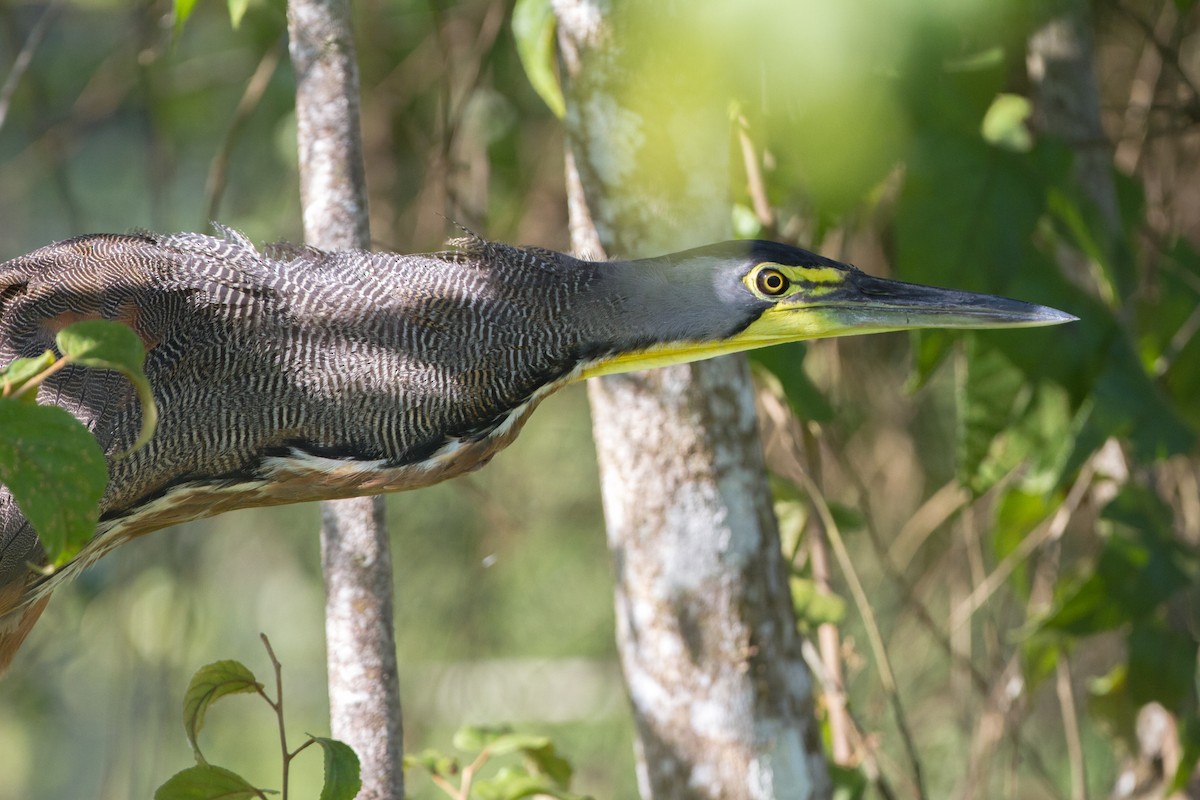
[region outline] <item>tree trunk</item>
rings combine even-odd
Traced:
[[[803,798],[827,796],[829,785],[813,712],[811,676],[803,660],[758,439],[752,391],[745,361],[741,356],[589,382],[610,547],[615,567],[618,644],[638,730],[639,785],[645,798]],[[607,5],[580,0],[554,0],[567,81],[568,180],[573,245],[577,251],[626,257],[661,253],[730,237],[727,99],[710,95],[692,107],[674,82],[686,66],[664,62],[635,76],[622,48],[622,30]],[[636,85],[636,97],[621,91]]]
[[[361,762],[362,788],[359,800],[398,800],[403,797],[402,736],[393,622],[393,577],[389,542],[385,528],[383,498],[360,498],[322,503],[322,561],[327,593],[326,616],[328,678],[332,735],[353,747]],[[290,51],[297,79],[297,116],[300,172],[305,242],[322,249],[367,248],[370,243],[359,119],[359,87],[348,0],[290,0],[288,8]]]

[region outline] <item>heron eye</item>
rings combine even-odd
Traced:
[[[778,296],[782,294],[786,291],[789,282],[785,275],[778,270],[771,268],[764,268],[757,275],[755,280],[756,286],[761,293],[768,296]]]

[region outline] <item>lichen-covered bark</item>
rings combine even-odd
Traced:
[[[359,498],[322,504],[322,561],[327,593],[326,610],[327,663],[332,735],[353,747],[361,761],[362,785],[359,800],[398,800],[403,797],[402,736],[393,621],[393,577],[389,542],[384,524],[382,498]],[[324,249],[366,249],[370,243],[359,119],[359,87],[348,0],[290,0],[288,7],[289,48],[297,80],[297,117],[301,195],[306,243]]]
[[[639,785],[645,798],[806,798],[827,796],[829,786],[813,713],[810,675],[802,658],[758,440],[753,398],[745,360],[739,356],[643,373],[597,379],[589,386],[610,546],[615,566],[618,643],[638,730]],[[623,257],[657,254],[730,237],[727,100],[719,93],[698,98],[685,89],[688,67],[662,60],[633,69],[621,46],[625,32],[608,4],[594,0],[554,0],[567,79],[568,178],[573,244],[577,250]]]

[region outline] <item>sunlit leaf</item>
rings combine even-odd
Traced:
[[[822,624],[829,623],[840,623],[845,617],[845,600],[837,595],[821,591],[814,580],[793,576],[788,580],[797,620],[802,623],[805,630],[811,630]]]
[[[160,786],[154,795],[154,800],[247,800],[251,798],[266,798],[266,792],[255,787],[239,775],[222,767],[206,764],[199,764],[177,773]]]
[[[1061,494],[1025,491],[1018,487],[1002,493],[995,504],[995,521],[991,543],[997,558],[1004,558],[1014,551],[1026,537],[1057,508],[1062,499]],[[1022,597],[1028,597],[1029,587],[1027,564],[1022,563],[1017,566],[1010,581]]]
[[[556,56],[555,38],[556,20],[550,0],[517,0],[512,11],[512,28],[519,57],[531,85],[555,115],[561,119],[565,114],[565,101],[555,68]]]
[[[193,11],[196,4],[197,0],[174,0],[174,29],[176,36],[180,32]]]
[[[183,715],[186,734],[198,761],[204,761],[198,746],[198,735],[203,726],[206,714],[210,706],[221,698],[232,694],[257,693],[262,687],[250,670],[238,661],[224,660],[209,664],[201,668],[193,675],[184,698]]]
[[[234,29],[238,28],[249,6],[249,0],[227,0],[227,7],[230,18],[231,25]]]
[[[493,755],[498,756],[524,751],[544,748],[550,744],[550,740],[546,737],[541,735],[512,732],[497,736],[488,743],[489,752]]]
[[[965,341],[966,355],[959,362],[957,389],[958,423],[957,445],[959,480],[977,495],[983,493],[1002,476],[1002,470],[984,470],[994,439],[1012,425],[1018,411],[1016,402],[1026,388],[1024,376],[997,351],[979,345],[975,338]]]
[[[514,732],[510,726],[464,726],[455,733],[452,741],[455,748],[465,752],[476,753],[487,747],[493,755],[502,755],[515,752],[522,749],[544,747],[550,740],[544,736]]]
[[[350,746],[336,739],[320,737],[311,737],[324,751],[324,781],[319,800],[353,800],[361,788],[360,763],[356,754]]]
[[[70,560],[93,535],[99,514],[99,503],[109,477],[104,456],[90,432],[68,412],[56,406],[28,404],[0,398],[0,482],[9,488],[21,511],[36,530],[51,563],[58,566]]]
[[[1029,99],[1021,95],[1002,93],[996,97],[986,113],[981,124],[981,132],[984,139],[991,144],[1016,152],[1028,152],[1032,147],[1032,136],[1027,125],[1032,109],[1032,104]]]
[[[61,353],[73,363],[93,368],[117,370],[130,380],[137,392],[142,411],[142,423],[139,435],[126,454],[143,446],[152,436],[157,424],[157,408],[150,385],[143,371],[145,352],[142,342],[132,330],[125,325],[105,320],[89,320],[70,325],[58,333],[56,342]],[[120,458],[125,454],[114,456]]]
[[[18,389],[29,380],[43,372],[54,363],[55,357],[52,351],[47,350],[38,357],[16,359],[4,367],[0,367],[0,396],[7,396]],[[33,402],[37,394],[30,392],[26,398],[28,402]]]
[[[520,800],[541,795],[566,800],[582,800],[581,796],[558,788],[547,775],[532,775],[522,769],[507,767],[498,772],[496,776],[488,779],[476,781],[472,786],[472,796],[478,800]]]
[[[453,776],[458,774],[460,767],[457,759],[446,755],[434,749],[428,749],[416,754],[404,754],[403,759],[403,765],[406,770],[421,767],[431,774],[446,776]]]

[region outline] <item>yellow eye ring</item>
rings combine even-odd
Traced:
[[[755,286],[761,294],[772,297],[779,296],[785,293],[789,285],[787,277],[777,269],[767,267],[759,270],[755,277]]]

